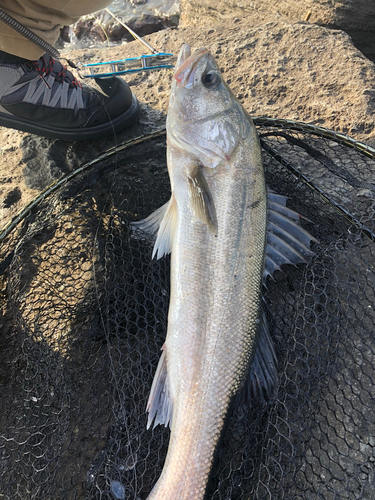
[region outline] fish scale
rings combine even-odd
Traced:
[[[171,288],[167,336],[151,390],[147,409],[149,413],[148,425],[169,424],[171,433],[167,457],[160,477],[149,496],[148,500],[200,500],[204,498],[218,443],[231,407],[238,393],[248,404],[255,396],[261,401],[270,396],[277,379],[275,354],[262,308],[262,287],[265,277],[283,264],[304,262],[302,255],[312,254],[309,248],[312,237],[300,227],[298,215],[286,208],[286,199],[271,192],[267,194],[259,140],[252,120],[225,84],[213,59],[206,49],[200,49],[191,55],[189,46],[184,45],[179,55],[171,91],[167,123],[167,160],[172,192],[170,201],[146,219],[134,225],[157,236],[153,253],[159,258],[171,251]],[[272,225],[267,220],[267,197],[272,205]]]
[[[166,343],[167,368],[174,407],[170,445],[163,473],[149,498],[203,498],[215,451],[229,406],[245,375],[254,346],[258,324],[266,229],[266,201],[264,177],[260,162],[252,167],[244,161],[256,140],[255,132],[238,149],[230,168],[223,168],[207,179],[212,193],[217,215],[218,235],[214,235],[202,221],[192,219],[189,194],[186,186],[172,181],[175,197],[178,201],[178,219],[171,259],[171,300]],[[261,202],[255,207],[251,206],[260,198]]]

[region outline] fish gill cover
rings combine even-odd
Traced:
[[[0,251],[0,411],[0,499],[145,499],[160,475],[168,446],[169,430],[160,426],[146,431],[146,403],[166,332],[169,295],[169,259],[151,260],[153,240],[135,236],[130,223],[146,216],[169,199],[169,183],[165,160],[165,139],[159,136],[142,142],[79,171],[33,207],[2,239]],[[289,198],[288,206],[307,217],[301,224],[320,241],[308,265],[286,266],[270,280],[264,292],[271,335],[275,343],[278,360],[279,383],[273,399],[264,406],[236,409],[228,424],[213,473],[208,496],[209,500],[272,499],[334,500],[375,498],[375,423],[375,297],[375,187],[372,183],[375,169],[374,151],[339,135],[292,122],[257,119],[268,187]]]

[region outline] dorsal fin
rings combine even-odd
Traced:
[[[311,234],[301,227],[300,223],[301,215],[286,207],[287,197],[267,191],[268,205],[267,244],[265,258],[264,283],[268,275],[272,277],[275,271],[280,269],[283,264],[292,264],[305,263],[307,258],[314,254],[310,247],[311,241],[319,243]]]

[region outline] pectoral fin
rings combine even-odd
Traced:
[[[209,227],[210,231],[216,234],[217,232],[217,222],[215,206],[208,184],[203,174],[201,164],[196,167],[188,178],[189,186],[189,192],[191,200],[193,214]]]
[[[153,428],[160,424],[163,424],[167,427],[171,422],[173,406],[170,393],[166,359],[166,354],[165,347],[163,347],[163,351],[154,377],[146,410],[148,414],[147,430],[151,425],[154,420]]]
[[[146,218],[140,221],[132,223],[132,225],[148,233],[153,235],[157,233],[157,237],[154,246],[152,258],[156,255],[158,259],[171,252],[172,243],[177,219],[177,205],[174,196],[172,195],[169,201]]]

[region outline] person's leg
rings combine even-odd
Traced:
[[[19,0],[0,0],[0,9],[15,19],[51,45],[53,46],[59,36],[61,27],[75,23],[83,15],[100,10],[107,6],[111,3],[110,0]],[[12,28],[0,20],[0,50],[29,60],[36,60],[43,55],[44,51]]]
[[[43,50],[6,25],[0,19],[0,125],[48,137],[66,140],[83,140],[99,138],[117,132],[133,124],[139,113],[138,102],[125,81],[120,78],[97,79],[97,84],[104,90],[105,95],[85,85],[81,85],[67,69],[48,55],[42,55]],[[57,40],[61,26],[75,22],[81,15],[101,9],[111,2],[103,0],[36,0],[0,0],[0,9],[13,17],[39,36],[52,45]]]

